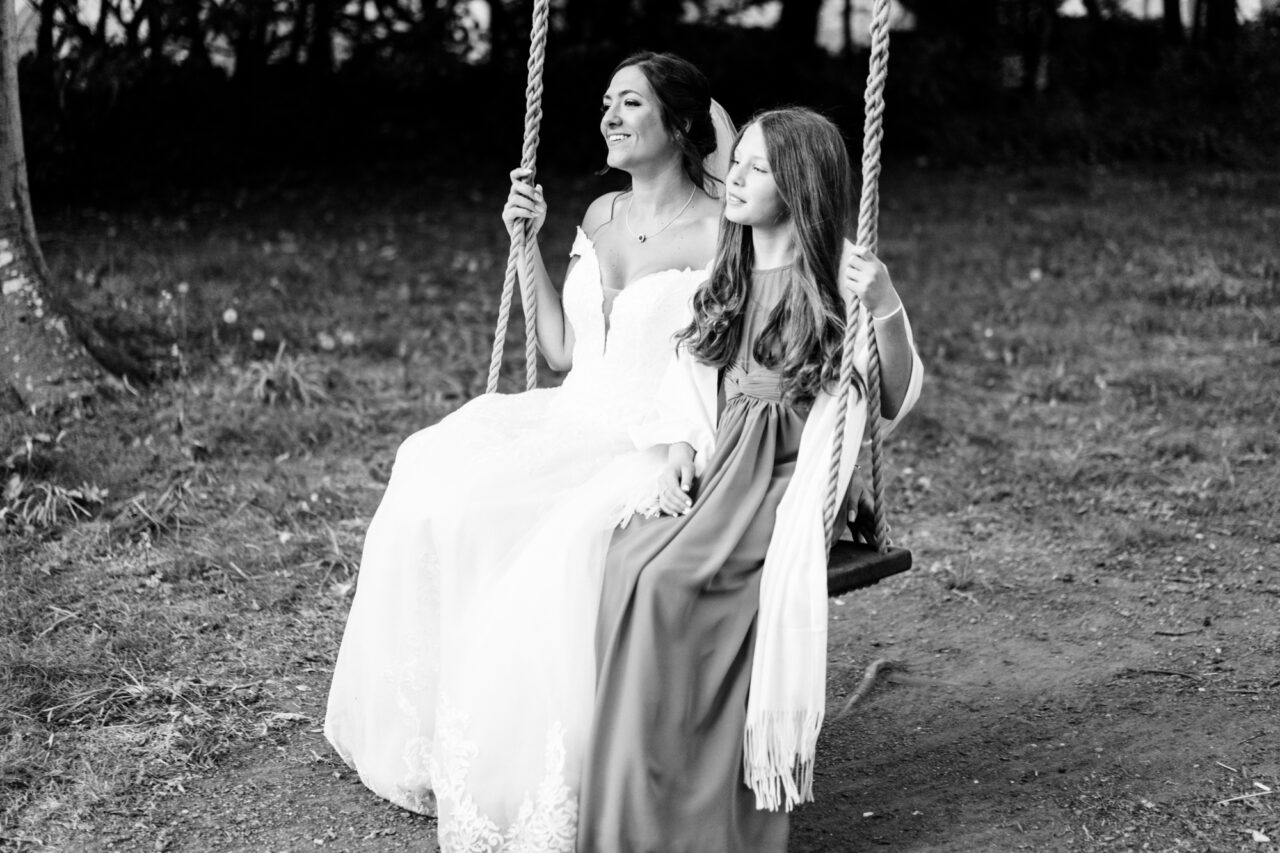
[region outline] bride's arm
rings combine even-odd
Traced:
[[[501,217],[510,235],[521,221],[530,222],[529,239],[526,249],[532,259],[532,271],[537,297],[537,306],[535,324],[538,347],[549,366],[555,370],[568,370],[571,366],[574,339],[572,329],[565,316],[560,294],[552,283],[536,238],[545,220],[546,206],[541,185],[532,186],[525,181],[529,170],[517,169],[511,172],[512,187]],[[522,258],[516,265],[521,288],[525,287],[528,271]]]

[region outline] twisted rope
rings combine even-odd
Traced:
[[[517,264],[523,263],[526,275],[520,292],[525,323],[526,388],[531,390],[537,386],[536,288],[533,253],[530,249],[533,239],[530,221],[524,220],[513,232],[506,268],[486,386],[486,394],[497,390],[515,285],[519,278]],[[540,127],[543,115],[542,109],[543,83],[550,0],[535,0],[531,31],[531,40],[526,91],[526,107],[521,167],[530,170],[528,183],[535,184],[536,151],[540,140]]]
[[[851,390],[855,344],[859,322],[865,322],[870,350],[867,381],[868,425],[871,440],[872,492],[875,545],[881,553],[889,547],[884,506],[884,490],[881,454],[880,399],[880,360],[871,313],[855,299],[847,316],[840,375],[840,386],[827,499],[824,508],[824,520],[828,541],[833,541],[843,495],[839,494],[839,479],[848,401]],[[879,182],[884,108],[884,94],[888,65],[890,0],[875,0],[870,28],[871,48],[864,102],[865,111],[862,162],[862,180],[857,237],[858,244],[875,252],[878,242]]]

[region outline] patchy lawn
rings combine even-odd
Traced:
[[[885,181],[881,251],[908,303],[929,376],[919,408],[890,442],[892,525],[916,558],[913,572],[833,602],[829,690],[833,712],[876,657],[906,663],[848,717],[828,722],[820,748],[816,802],[795,813],[793,851],[1227,850],[1280,848],[1280,247],[1280,176],[1230,173],[1132,173],[1072,169],[1015,174],[890,174]],[[53,418],[16,417],[0,426],[0,471],[5,481],[0,556],[0,850],[433,850],[434,823],[380,802],[332,755],[320,732],[327,682],[356,575],[360,544],[400,439],[482,390],[506,249],[499,218],[505,175],[496,169],[482,190],[440,177],[368,182],[357,189],[280,189],[175,199],[156,209],[47,212],[39,219],[51,267],[87,308],[148,347],[169,378],[135,396],[126,393]],[[562,262],[576,217],[599,184],[545,176],[554,213],[542,245]],[[521,376],[515,346],[507,375]]]

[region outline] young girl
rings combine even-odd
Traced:
[[[739,134],[726,187],[727,205],[712,275],[694,294],[694,320],[678,337],[682,344],[661,390],[661,417],[634,433],[639,445],[668,444],[668,465],[637,519],[615,534],[609,548],[596,636],[598,675],[594,718],[581,785],[578,853],[783,851],[787,844],[789,808],[811,798],[814,744],[823,713],[826,648],[825,532],[822,521],[847,305],[854,293],[875,321],[881,359],[884,417],[895,420],[913,404],[922,374],[901,305],[884,266],[868,252],[844,247],[853,179],[843,139],[832,123],[808,110],[788,109],[761,114]],[[847,485],[864,425],[867,340],[859,339],[840,484]]]

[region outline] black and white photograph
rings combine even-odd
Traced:
[[[5,853],[1056,853],[1280,852],[1280,0],[0,0],[0,852]]]

